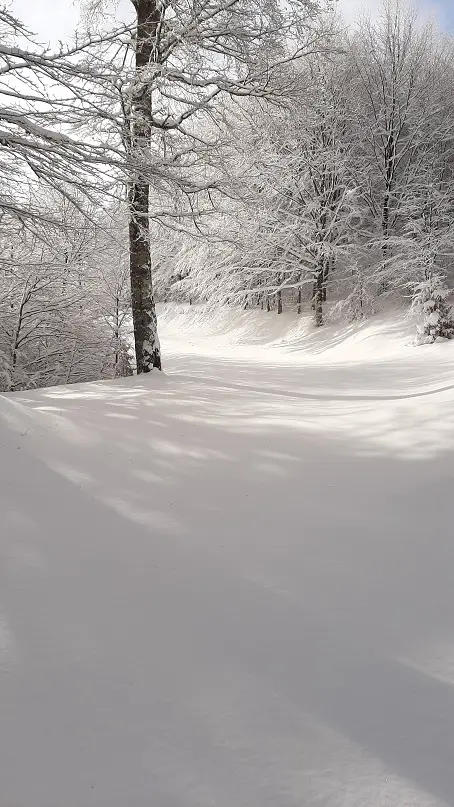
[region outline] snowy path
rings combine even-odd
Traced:
[[[422,807],[454,805],[454,383],[450,345],[363,362],[320,359],[312,363],[264,351],[257,359],[239,350],[203,356],[198,346],[185,347],[168,333],[168,377],[24,393],[1,401],[0,668],[0,807]]]

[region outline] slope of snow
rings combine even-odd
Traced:
[[[350,332],[326,330],[324,350],[310,357],[311,331],[297,333],[298,324],[253,326],[240,313],[233,328],[207,314],[166,310],[161,313],[167,375],[22,393],[0,398],[1,483],[0,598],[0,807],[397,807],[445,807],[454,803],[454,555],[453,526],[454,394],[452,345],[412,349],[404,322],[383,318]]]
[[[405,352],[413,353],[416,332],[415,321],[407,312],[393,311],[376,316],[362,323],[358,322],[347,325],[343,322],[329,321],[321,330],[314,327],[313,317],[284,311],[281,315],[256,309],[243,311],[239,309],[185,304],[177,305],[167,304],[160,306],[160,326],[171,341],[176,335],[178,350],[184,345],[188,348],[195,348],[196,352],[225,352],[241,346],[242,352],[252,358],[259,358],[266,347],[266,358],[270,358],[269,349],[273,350],[272,361],[286,361],[290,353],[293,362],[300,360],[315,362],[322,356],[324,361],[352,360],[361,361],[375,354],[380,358]]]

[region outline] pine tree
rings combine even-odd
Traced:
[[[446,285],[444,278],[438,273],[430,273],[424,281],[416,285],[412,307],[413,311],[420,315],[421,320],[418,325],[417,344],[434,343],[438,338],[449,339],[454,338],[454,320],[452,308],[449,302],[451,291]]]

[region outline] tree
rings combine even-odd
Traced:
[[[439,52],[440,47],[430,26],[421,26],[414,12],[391,0],[384,5],[377,24],[365,19],[360,25],[352,42],[352,57],[358,73],[356,114],[358,125],[354,139],[356,144],[356,180],[369,209],[363,241],[367,242],[378,290],[382,292],[405,286],[409,279],[402,270],[411,266],[401,259],[409,246],[406,242],[411,232],[411,221],[420,218],[425,204],[423,200],[431,183],[429,167],[435,150],[446,138],[446,132],[452,124],[452,116],[448,126],[445,115],[446,101],[439,90],[445,83]]]
[[[151,271],[152,267],[151,247],[148,229],[149,201],[149,179],[142,175],[139,168],[132,177],[129,190],[130,219],[129,226],[131,293],[135,340],[137,373],[148,372],[153,368],[161,369],[161,357]],[[163,59],[163,45],[160,31],[163,25],[163,10],[156,0],[132,0],[137,16],[135,51],[135,65],[136,71],[131,110],[131,130],[130,135],[131,155],[134,163],[136,154],[139,158],[139,166],[147,153],[153,130],[153,111],[150,81]]]
[[[211,0],[188,3],[183,0],[131,0],[135,16],[133,22],[117,27],[117,33],[104,32],[104,40],[113,45],[93,53],[84,66],[85,75],[92,73],[96,89],[92,92],[89,105],[81,98],[84,117],[101,118],[109,135],[117,128],[118,141],[123,147],[130,216],[129,234],[132,306],[138,372],[147,372],[161,364],[152,279],[152,247],[149,241],[149,219],[174,223],[176,217],[190,223],[199,215],[198,200],[217,186],[216,172],[209,158],[211,150],[216,147],[215,139],[206,134],[205,125],[217,115],[222,97],[254,95],[271,98],[282,86],[285,64],[300,57],[309,49],[320,47],[327,33],[318,27],[318,7],[309,0],[293,0],[286,4],[261,0]],[[101,7],[101,0],[89,3],[92,12]],[[158,209],[150,209],[151,197],[159,199]],[[179,208],[176,212],[173,203],[176,193],[179,197]],[[165,198],[173,200],[167,207]]]
[[[98,40],[90,36],[83,40],[78,39],[73,47],[61,47],[55,51],[38,45],[22,23],[6,10],[0,7],[0,212],[17,217],[22,221],[43,220],[42,211],[34,205],[33,187],[46,185],[80,206],[82,199],[99,200],[106,190],[106,172],[112,178],[116,156],[107,142],[101,144],[88,136],[78,139],[72,128],[75,119],[74,112],[77,104],[81,76],[87,81],[83,69],[83,59],[86,51],[95,47]]]
[[[223,289],[225,299],[236,299],[246,306],[256,303],[269,305],[275,300],[278,313],[282,312],[285,300],[301,312],[303,291],[308,288],[315,314],[315,322],[319,327],[323,322],[323,305],[327,298],[328,283],[336,267],[343,269],[354,257],[356,243],[354,228],[359,216],[356,189],[351,178],[352,146],[350,136],[350,112],[344,90],[348,83],[348,66],[341,56],[327,60],[322,54],[309,59],[304,67],[295,71],[297,91],[288,96],[284,105],[272,111],[253,100],[236,106],[230,120],[232,148],[229,167],[231,208],[219,222],[218,237],[222,241],[222,231],[226,232],[224,250],[214,250],[218,268],[213,271],[213,294],[218,295]]]
[[[43,191],[35,204],[42,210],[42,219],[34,222],[34,228],[21,226],[13,216],[7,221],[4,215],[1,243],[2,259],[0,271],[0,388],[12,391],[26,388],[94,380],[130,374],[131,366],[127,347],[129,302],[125,287],[126,269],[115,234],[107,230],[108,216],[98,217],[95,223],[73,205],[58,195]]]
[[[452,307],[448,302],[452,292],[446,285],[444,278],[439,273],[429,273],[426,279],[415,286],[412,310],[420,316],[420,322],[418,326],[417,344],[433,343],[438,339],[454,339],[454,320]]]

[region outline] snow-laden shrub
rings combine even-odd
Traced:
[[[345,284],[348,291],[347,296],[343,299],[338,301],[331,310],[329,319],[334,320],[341,319],[351,323],[361,321],[375,313],[377,302],[365,272],[356,262],[351,269],[351,279],[349,285]]]
[[[416,344],[432,343],[439,339],[450,339],[454,337],[454,320],[452,308],[449,302],[449,298],[452,292],[446,285],[443,277],[438,273],[433,273],[420,283],[415,286],[412,307],[412,311],[420,316],[420,321],[417,327]]]

